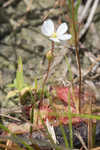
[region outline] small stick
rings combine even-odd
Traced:
[[[79,22],[81,23],[86,17],[90,6],[93,0],[88,0],[84,9],[82,13],[79,18]]]
[[[90,14],[86,23],[83,29],[80,33],[79,37],[81,40],[82,37],[86,32],[90,25],[92,21],[97,7],[99,2],[99,0],[95,0],[90,12]]]
[[[2,114],[0,112],[0,116],[3,117],[7,118],[20,122],[20,120],[14,117],[8,115]]]
[[[75,132],[74,134],[80,141],[85,150],[89,150],[88,149],[82,137],[79,132]]]

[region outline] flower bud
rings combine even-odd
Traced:
[[[53,55],[51,50],[49,50],[46,55],[46,58],[49,60],[47,61],[52,61],[53,59]]]

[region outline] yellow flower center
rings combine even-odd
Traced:
[[[54,38],[58,37],[57,36],[55,32],[54,32],[51,37]]]

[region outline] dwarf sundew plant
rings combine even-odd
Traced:
[[[46,36],[52,41],[52,46],[50,47],[52,47],[50,51],[48,52],[46,56],[47,56],[48,62],[48,67],[46,76],[43,82],[42,87],[41,98],[43,97],[43,93],[45,84],[48,77],[48,76],[50,69],[51,64],[53,59],[53,55],[54,47],[55,43],[61,43],[59,42],[70,40],[72,36],[71,35],[71,34],[66,33],[68,29],[68,26],[66,22],[65,24],[65,22],[59,25],[56,31],[55,32],[55,27],[53,21],[50,19],[46,19],[48,20],[45,20],[41,28],[42,33]]]

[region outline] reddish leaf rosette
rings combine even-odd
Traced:
[[[51,92],[52,99],[52,103],[48,103],[49,99],[49,96],[48,98],[44,98],[43,103],[40,107],[34,107],[34,120],[33,125],[35,129],[44,128],[43,123],[43,122],[45,123],[47,119],[48,119],[50,123],[54,126],[58,126],[61,122],[63,124],[67,124],[69,123],[69,119],[68,112],[69,114],[68,103],[69,98],[70,100],[70,113],[78,114],[76,113],[78,113],[77,109],[79,98],[78,99],[79,93],[79,88],[77,86],[73,88],[65,87],[61,87],[57,86],[59,87],[55,87],[52,89],[56,92],[53,96],[52,92],[53,93],[51,89],[50,93]],[[90,109],[89,105],[87,105],[88,100],[92,98],[93,97],[93,93],[92,95],[90,91],[89,94],[87,90],[83,90],[81,94],[82,113],[88,113],[89,109]],[[27,116],[28,114],[29,116],[32,107],[31,103],[29,106],[23,106],[23,109]],[[79,117],[72,117],[72,124],[78,123],[82,121],[84,121],[85,120]],[[85,108],[85,112],[83,111]],[[61,103],[58,102],[60,101]]]

